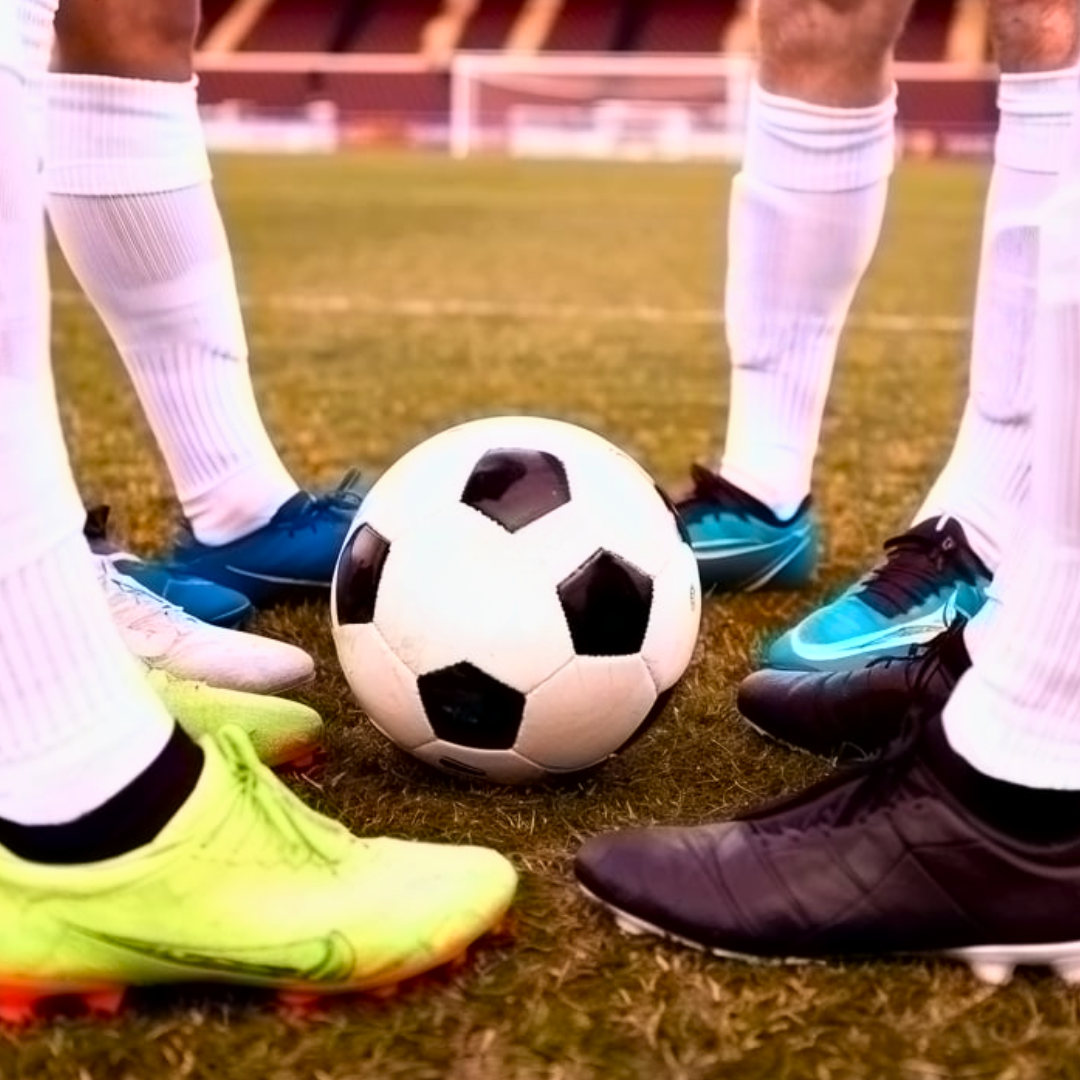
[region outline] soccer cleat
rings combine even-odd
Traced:
[[[268,766],[301,765],[312,758],[321,743],[324,728],[322,719],[315,710],[299,702],[270,695],[218,688],[199,681],[178,678],[161,669],[145,668],[145,676],[170,714],[189,736],[195,739],[214,734],[229,724],[241,728],[254,747],[259,759]]]
[[[163,669],[180,678],[202,681],[217,687],[267,694],[282,692],[309,683],[314,676],[314,661],[303,649],[271,638],[206,624],[192,617],[117,570],[107,559],[98,559],[99,575],[113,620],[130,652],[152,667]]]
[[[818,532],[808,497],[789,520],[781,521],[765,504],[701,465],[691,465],[692,488],[689,493],[676,499],[675,506],[685,527],[697,561],[704,593],[800,588],[811,579],[817,560]]]
[[[11,1020],[25,1019],[46,998],[80,994],[104,1009],[115,1008],[123,989],[133,985],[223,982],[276,989],[302,997],[384,988],[449,962],[502,919],[516,888],[516,872],[507,860],[489,849],[356,837],[338,824],[312,811],[260,765],[242,731],[228,727],[203,743],[204,761],[198,783],[183,807],[153,841],[123,856],[82,865],[40,865],[0,851],[0,1001]]]
[[[328,591],[340,549],[365,492],[357,484],[358,474],[351,470],[334,491],[317,496],[301,491],[286,502],[266,525],[230,543],[216,546],[201,544],[186,525],[172,553],[173,562],[186,571],[243,593],[258,607],[308,596],[314,591]]]
[[[168,562],[145,560],[122,549],[109,538],[107,525],[110,507],[102,505],[87,510],[84,532],[92,553],[108,561],[121,573],[190,615],[212,625],[229,628],[237,628],[245,624],[253,612],[251,602],[243,594],[210,581],[184,573]]]
[[[969,620],[983,605],[992,575],[967,542],[962,526],[952,518],[930,519],[885,542],[885,561],[867,573],[833,601],[810,614],[774,642],[766,651],[764,667],[793,670],[845,670],[862,667],[877,657],[904,656],[911,645],[926,642],[948,627],[958,616]]]
[[[730,822],[700,826],[639,829],[593,838],[577,854],[575,870],[582,889],[615,913],[620,924],[636,932],[652,932],[727,957],[790,962],[812,959],[890,955],[952,956],[967,961],[979,976],[1001,982],[1019,965],[1049,966],[1070,981],[1080,981],[1080,840],[1040,844],[1007,836],[987,825],[959,801],[931,764],[937,741],[944,740],[940,717],[934,717],[880,758],[856,768],[844,770],[800,794]]]
[[[739,686],[737,701],[740,713],[760,733],[796,749],[835,758],[866,757],[896,737],[911,706],[931,711],[943,708],[961,675],[972,665],[962,637],[966,620],[957,619],[952,626],[927,643],[910,646],[906,657],[877,657],[867,667],[845,671],[794,671],[767,669],[750,674]]]

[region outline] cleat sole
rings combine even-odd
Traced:
[[[8,983],[0,985],[0,1022],[14,1026],[26,1025],[57,1011],[89,1014],[93,1016],[115,1016],[121,1008],[126,991],[125,987],[115,985],[82,987],[63,984]],[[79,1007],[70,1008],[75,1002]]]
[[[1009,983],[1018,967],[1047,968],[1069,985],[1080,985],[1080,941],[1038,945],[986,946],[886,954],[873,959],[951,959],[966,963],[975,977],[992,986],[1003,986]],[[782,965],[815,965],[825,963],[826,959],[788,956],[756,956],[701,944],[662,928],[618,908],[603,899],[579,883],[578,887],[585,896],[611,913],[619,930],[631,936],[652,935],[718,958],[769,966]]]

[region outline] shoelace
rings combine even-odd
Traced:
[[[151,623],[165,617],[179,633],[185,633],[196,626],[198,621],[182,609],[153,593],[137,582],[118,571],[107,557],[99,557],[98,561],[111,606],[127,620],[127,625],[134,629],[149,629]]]
[[[899,614],[922,603],[941,587],[941,576],[947,567],[956,577],[974,586],[983,570],[977,556],[966,546],[960,543],[949,533],[931,537],[913,530],[888,539],[885,543],[886,561],[868,574],[859,591],[860,599],[886,617]]]
[[[962,648],[962,634],[968,620],[965,616],[957,615],[945,630],[923,646],[924,653],[910,681],[913,702],[917,703],[925,693],[931,681],[943,666],[951,668],[950,658]]]
[[[896,737],[876,752],[841,768],[808,789],[772,806],[771,812],[780,814],[779,820],[757,826],[762,832],[780,834],[793,832],[804,833],[810,828],[829,828],[852,823],[887,800],[906,771],[910,760],[916,754],[925,714],[913,708],[904,720]],[[841,790],[845,791],[843,797],[830,799],[825,806],[815,811],[810,808],[824,797]],[[805,817],[793,812],[806,807]]]
[[[357,489],[356,485],[361,478],[360,470],[351,467],[346,472],[337,486],[329,491],[313,496],[310,505],[319,512],[323,513],[336,510],[358,510],[363,500],[363,492]]]
[[[290,534],[300,529],[317,527],[325,518],[337,515],[344,511],[354,513],[360,508],[364,495],[362,491],[357,490],[355,486],[362,476],[358,469],[352,468],[346,472],[337,486],[329,491],[317,494],[311,494],[290,520],[288,524]]]
[[[237,733],[224,730],[215,737],[215,741],[238,784],[237,797],[221,825],[236,833],[231,841],[245,861],[268,861],[279,863],[285,858],[291,866],[302,866],[313,861],[334,864],[340,860],[343,844],[356,842],[344,827],[316,814],[276,780],[259,761],[249,741]]]
[[[913,694],[925,690],[926,686],[936,669],[946,662],[945,655],[954,650],[968,620],[966,616],[958,614],[945,629],[929,640],[911,645],[904,654],[883,656],[872,659],[866,666],[870,668],[887,668],[896,664],[911,665],[913,661],[920,661],[909,681]]]
[[[804,831],[810,827],[830,827],[848,823],[886,801],[917,751],[920,735],[929,715],[919,704],[917,689],[915,701],[903,719],[895,737],[876,751],[862,758],[843,764],[833,773],[802,791],[779,799],[744,816],[744,820],[755,821],[760,832],[778,834]],[[845,787],[848,791],[844,798],[830,800],[825,813],[809,809],[825,796]],[[930,652],[927,659],[932,660],[940,655],[940,647]],[[926,672],[933,666],[924,661],[919,672]],[[961,623],[949,628],[959,635]],[[796,813],[800,808],[808,811],[805,817]],[[779,820],[761,821],[779,814]]]

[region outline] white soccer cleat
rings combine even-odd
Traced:
[[[100,578],[113,619],[130,651],[151,667],[161,669],[178,678],[203,682],[215,687],[271,695],[309,682],[314,676],[314,661],[305,651],[287,643],[254,634],[213,626],[190,616],[118,570],[108,558],[95,556]]]

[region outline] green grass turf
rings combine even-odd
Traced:
[[[665,719],[635,749],[577,788],[518,791],[474,786],[435,774],[390,748],[362,719],[337,671],[326,611],[317,605],[263,615],[258,629],[299,642],[317,654],[321,677],[307,696],[327,717],[331,737],[324,761],[291,781],[315,804],[359,831],[490,844],[511,856],[523,873],[512,938],[480,948],[458,974],[416,985],[390,1000],[333,1002],[309,1019],[283,1018],[258,995],[197,991],[140,993],[116,1021],[62,1020],[0,1038],[0,1076],[17,1077],[297,1080],[683,1078],[1080,1077],[1076,994],[1036,973],[994,991],[948,963],[891,962],[775,968],[714,961],[676,947],[620,936],[573,888],[569,858],[582,837],[620,825],[717,819],[819,776],[826,766],[764,742],[743,727],[733,709],[734,686],[752,665],[756,644],[862,570],[887,535],[905,525],[950,444],[964,386],[965,336],[985,172],[972,166],[910,165],[898,175],[886,236],[842,349],[815,485],[827,539],[819,581],[804,593],[710,601],[695,662]],[[228,160],[217,173],[247,309],[255,381],[269,427],[298,478],[324,484],[358,461],[382,468],[419,439],[465,417],[524,411],[584,422],[628,448],[666,484],[716,446],[726,406],[725,360],[710,313],[719,291],[726,178],[711,167],[521,164],[375,156],[320,160]],[[121,531],[141,551],[159,550],[168,539],[173,511],[166,477],[103,333],[58,269],[54,349],[65,422],[83,494],[112,502]],[[873,319],[892,314],[913,319],[906,330],[884,328]],[[952,331],[927,319],[960,320]]]

